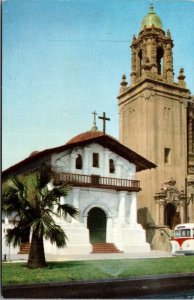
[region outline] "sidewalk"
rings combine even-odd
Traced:
[[[50,254],[46,254],[46,261],[65,261],[86,260],[90,260],[111,259],[139,259],[152,258],[173,257],[173,255],[169,252],[168,252],[152,250],[149,252],[143,253],[112,253],[104,254],[106,253],[98,254],[77,255],[58,255],[60,256]],[[22,254],[17,254],[13,255],[10,255],[10,257],[7,257],[7,262],[16,262],[27,261],[28,257],[28,255]]]
[[[169,257],[173,257],[173,255],[172,254],[168,252],[158,251],[152,250],[152,251],[144,253],[107,253],[97,254],[77,255],[66,255],[62,256],[50,255],[46,255],[46,260],[49,261],[60,261],[67,260],[65,261],[82,260],[91,260],[110,259],[135,259],[154,258]]]

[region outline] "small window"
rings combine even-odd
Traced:
[[[115,172],[114,161],[115,160],[111,159],[109,161],[109,171],[110,173],[114,173]]]
[[[93,153],[93,167],[99,168],[99,153]]]
[[[166,164],[170,164],[170,158],[171,152],[170,148],[164,148],[164,163]]]
[[[78,156],[76,159],[76,169],[82,169],[82,157],[79,153]]]
[[[184,237],[190,237],[191,236],[190,229],[184,229],[182,230],[181,231],[181,236]]]

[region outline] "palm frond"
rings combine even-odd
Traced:
[[[22,191],[25,190],[25,187],[21,180],[20,180],[16,177],[14,176],[10,178],[7,180],[8,187],[12,188],[13,189],[18,191]]]
[[[74,208],[72,205],[68,204],[61,205],[60,202],[61,197],[65,197],[68,194],[70,187],[66,185],[55,186],[51,191],[47,185],[51,179],[51,170],[46,166],[42,166],[40,170],[30,173],[21,180],[18,178],[10,178],[8,181],[8,188],[3,192],[2,207],[5,214],[12,215],[13,218],[17,223],[14,228],[9,231],[6,236],[6,240],[8,244],[13,243],[14,247],[21,243],[21,238],[27,228],[31,228],[39,238],[45,237],[46,239],[50,239],[51,243],[55,243],[59,247],[64,247],[66,244],[67,237],[61,227],[55,223],[55,221],[52,216],[55,215],[59,217],[63,215],[66,217],[68,213],[72,218],[77,218],[79,213],[78,209]],[[55,205],[59,209],[55,212]]]
[[[2,193],[2,210],[8,215],[15,211],[18,211],[23,208],[27,206],[26,195],[26,191],[21,192],[21,194],[18,190],[11,188]]]
[[[20,245],[23,232],[19,226],[15,226],[14,228],[10,229],[8,229],[8,231],[5,237],[6,241],[7,246],[8,245],[13,244],[13,247],[17,247],[15,246]]]
[[[49,232],[55,224],[55,223],[52,217],[45,211],[44,212],[44,213],[35,219],[33,220],[31,224],[33,231],[36,231],[37,236],[40,237],[41,237],[48,234]]]
[[[64,196],[64,197],[67,196],[68,193],[70,188],[68,187],[70,186],[63,185],[62,186],[58,186],[53,188],[52,190],[48,190],[48,188],[46,187],[41,191],[42,199],[42,206],[45,206],[51,208],[56,204],[59,205],[60,203],[60,198]]]
[[[25,223],[32,218],[31,213],[32,207],[30,202],[28,201],[27,200],[26,195],[26,191],[22,192],[24,193],[20,195],[18,191],[13,189],[14,188],[11,188],[2,193],[2,210],[5,214],[5,215],[9,216],[13,214],[18,216],[19,219],[24,220],[25,220]]]
[[[45,234],[45,238],[50,240],[52,244],[56,244],[57,246],[57,247],[61,248],[67,245],[66,244],[67,237],[61,227],[55,224],[47,234]]]
[[[59,186],[55,186],[51,192],[52,192],[53,197],[58,198],[59,198],[63,196],[65,197],[69,193],[70,187],[66,185],[63,185]]]
[[[66,219],[68,213],[71,217],[72,217],[76,219],[78,218],[79,214],[79,210],[73,206],[69,204],[59,204],[57,208],[57,212],[60,216],[63,215]]]

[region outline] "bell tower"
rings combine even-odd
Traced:
[[[155,14],[153,9],[153,5],[150,5],[150,10],[147,16],[143,19],[141,29],[141,30],[137,39],[134,34],[131,46],[132,54],[132,64],[131,81],[133,85],[137,83],[139,78],[140,79],[145,76],[153,78],[153,74],[155,79],[161,80],[169,82],[173,82],[173,59],[172,55],[173,41],[172,42],[170,31],[168,30],[166,35],[162,28],[162,23],[159,17]]]
[[[173,218],[178,219],[182,222],[186,222],[186,208],[183,199],[183,193],[180,192],[181,198],[174,203],[172,199],[168,201],[160,196],[165,194],[161,190],[172,178],[176,183],[176,188],[181,191],[185,189],[185,179],[187,175],[187,104],[191,96],[190,92],[186,87],[184,71],[181,67],[177,83],[174,79],[173,62],[173,42],[169,29],[166,33],[163,29],[161,19],[154,11],[153,5],[151,5],[148,14],[143,18],[140,31],[137,37],[133,35],[131,46],[131,64],[130,83],[128,83],[125,75],[122,76],[118,99],[119,115],[119,135],[120,142],[156,164],[158,168],[140,172],[139,171],[138,178],[141,182],[142,191],[138,195],[138,208],[139,221],[147,230],[148,241],[154,246],[159,243],[154,240],[158,230],[162,228],[169,228],[169,224],[173,224]],[[172,218],[167,225],[164,220]],[[169,218],[164,218],[167,210]]]

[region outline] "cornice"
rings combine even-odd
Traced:
[[[141,81],[134,85],[129,87],[122,93],[116,98],[120,101],[123,97],[124,98],[130,93],[132,94],[134,91],[138,89],[137,93],[138,93],[145,89],[150,88],[147,86],[143,86],[147,83],[152,84],[151,89],[155,90],[156,92],[160,92],[174,97],[175,96],[187,99],[191,97],[189,89],[178,86],[178,84],[172,84],[165,82],[148,78],[144,78],[146,79],[142,79]],[[160,87],[162,87],[166,89],[168,89],[168,91],[160,90]],[[142,87],[142,89],[141,90],[138,88]],[[172,92],[174,91],[176,94],[176,95]]]

